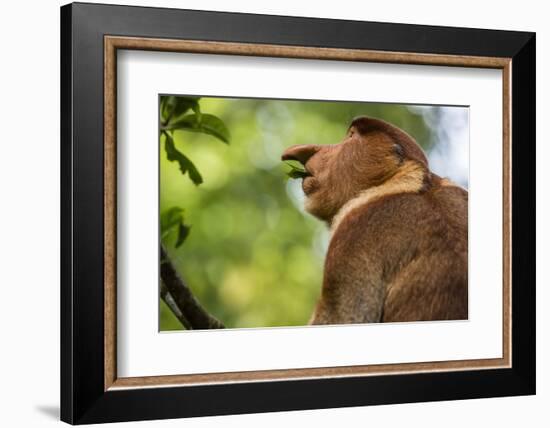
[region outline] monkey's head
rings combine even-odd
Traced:
[[[365,117],[360,117],[353,120],[344,139],[339,144],[325,145],[297,145],[289,148],[282,154],[282,160],[294,160],[303,164],[307,174],[303,179],[302,188],[307,197],[306,210],[320,219],[330,223],[332,219],[344,204],[357,196],[364,190],[381,185],[407,166],[414,165],[416,171],[422,171],[426,178],[429,172],[427,159],[423,151],[413,138],[398,128],[381,120]]]

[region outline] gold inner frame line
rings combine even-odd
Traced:
[[[260,44],[111,36],[104,36],[104,387],[105,391],[111,389],[247,382],[364,376],[446,371],[490,369],[511,367],[511,179],[511,58],[409,53],[364,50]],[[116,90],[117,86],[116,55],[118,49],[268,57],[426,65],[501,69],[503,85],[503,320],[502,326],[503,346],[502,358],[412,363],[368,365],[235,372],[117,378],[116,355],[116,178]]]

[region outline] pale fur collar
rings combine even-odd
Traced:
[[[356,197],[350,200],[344,204],[333,218],[330,229],[332,236],[344,218],[353,210],[386,196],[403,193],[416,193],[421,190],[424,185],[425,169],[415,162],[407,161],[396,174],[382,184],[363,191]]]

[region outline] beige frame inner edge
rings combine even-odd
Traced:
[[[112,389],[263,381],[367,376],[372,375],[502,368],[511,367],[511,177],[511,58],[484,57],[375,51],[363,50],[222,42],[179,40],[110,36],[104,36],[104,387],[105,391]],[[429,65],[453,66],[502,69],[503,75],[503,326],[503,358],[392,364],[254,371],[117,378],[116,357],[116,134],[116,73],[117,49],[273,57]]]

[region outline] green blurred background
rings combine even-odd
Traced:
[[[182,130],[173,132],[175,146],[190,159],[201,173],[204,182],[198,186],[180,172],[177,163],[168,161],[161,138],[160,155],[160,208],[162,212],[174,206],[182,207],[190,232],[183,245],[175,249],[176,233],[171,233],[163,239],[169,255],[180,273],[205,308],[230,328],[289,326],[307,324],[320,292],[324,257],[328,243],[328,231],[323,223],[304,212],[301,180],[288,179],[286,175],[290,168],[279,160],[285,147],[297,144],[334,144],[342,139],[352,118],[362,114],[388,121],[412,135],[428,154],[432,170],[455,180],[464,187],[468,187],[468,109],[464,107],[420,106],[372,103],[214,98],[202,97],[199,102],[201,111],[219,117],[231,133],[230,144],[224,144],[213,136]],[[160,331],[184,329],[161,299],[160,299]]]

